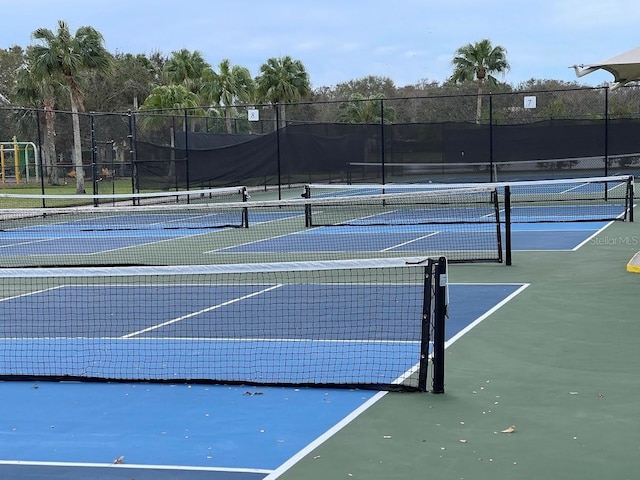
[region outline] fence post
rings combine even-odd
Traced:
[[[132,193],[136,193],[139,188],[139,182],[137,180],[138,177],[137,172],[137,168],[135,152],[135,119],[134,115],[130,109],[127,113],[128,117],[128,125],[129,155],[129,159],[131,167],[131,183]],[[136,191],[136,186],[138,186],[138,188]]]
[[[494,173],[494,160],[493,156],[494,154],[493,141],[494,137],[493,132],[493,106],[492,95],[493,94],[489,93],[489,150],[490,182],[496,181]]]
[[[38,147],[39,166],[40,176],[40,186],[42,195],[46,194],[45,193],[45,187],[44,183],[45,171],[43,165],[44,160],[42,143],[42,139],[40,119],[40,111],[36,108],[36,119],[37,127]],[[42,198],[42,207],[46,206],[45,205],[44,195]],[[49,171],[49,175],[51,174]]]
[[[385,146],[385,139],[384,116],[384,100],[382,97],[380,100],[380,126],[381,138],[380,143],[381,147],[381,158],[382,178],[381,176],[382,184],[385,185],[386,183]]]
[[[188,110],[186,107],[184,110],[184,117],[185,153],[184,161],[185,163],[185,174],[186,190],[190,190],[189,171],[189,155],[188,132],[189,128],[188,123]],[[176,169],[176,178],[178,175],[178,169]],[[189,203],[189,197],[187,197],[187,203]]]
[[[605,85],[605,106],[604,119],[605,123],[604,134],[604,177],[608,176],[608,164],[609,160],[608,156],[609,126],[609,87]],[[607,198],[607,190],[605,187],[605,201]]]
[[[274,105],[276,118],[276,152],[277,166],[278,196],[279,201],[282,199],[281,188],[282,183],[281,180],[281,163],[280,140],[280,122],[279,103],[276,102]]]
[[[90,121],[90,133],[91,155],[92,188],[92,191],[95,196],[98,193],[97,188],[98,188],[97,177],[97,147],[95,135],[95,115],[94,111],[89,113]],[[94,206],[98,207],[98,199],[94,197]]]

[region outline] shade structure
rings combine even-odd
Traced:
[[[617,88],[631,82],[640,80],[640,46],[619,55],[613,57],[605,61],[588,65],[574,65],[573,67],[577,76],[580,77],[601,69],[608,71],[615,77],[611,88]]]

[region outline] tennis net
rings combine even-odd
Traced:
[[[89,195],[81,194],[44,194],[14,193],[6,192],[0,193],[0,209],[23,209],[91,206],[98,207],[103,205],[116,207],[137,205],[144,206],[162,204],[166,205],[175,204],[221,203],[243,201],[248,198],[247,188],[243,186],[228,187],[178,191],[148,192],[138,193],[118,193]]]
[[[503,220],[510,214],[510,221],[515,223],[599,221],[622,220],[633,220],[634,178],[631,174],[618,176],[595,177],[549,180],[516,181],[510,182],[450,184],[442,183],[392,184],[354,184],[350,185],[314,184],[307,185],[306,192],[311,198],[326,197],[344,197],[349,198],[375,194],[392,194],[411,192],[442,191],[452,189],[488,187],[496,189],[499,195],[501,207],[511,207],[505,213]]]
[[[417,256],[431,257],[446,256],[451,262],[501,261],[499,213],[493,189],[404,193],[392,197],[378,195],[359,197],[358,202],[299,197],[281,200],[250,200],[245,194],[244,201],[167,204],[0,209],[0,267],[12,267],[186,265],[221,263],[262,263],[295,260],[325,260]],[[317,225],[334,225],[340,223],[346,228],[327,228]]]
[[[187,382],[356,387],[417,390],[427,390],[427,369],[433,342],[437,337],[436,314],[442,327],[445,313],[446,259],[405,258],[399,259],[155,267],[0,269],[0,344],[0,379],[30,379]],[[443,338],[435,351],[444,352]]]
[[[342,196],[313,196],[314,186],[310,185],[305,188],[304,197],[315,200],[308,204],[305,213],[306,227],[342,227],[345,236],[355,237],[374,227],[378,236],[391,235],[401,240],[403,233],[411,234],[400,248],[410,245],[414,248],[447,256],[451,262],[502,261],[500,210],[496,189],[489,187],[472,187],[432,191],[403,191],[391,187],[387,193],[386,187],[367,190],[367,194]]]

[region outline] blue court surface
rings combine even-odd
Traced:
[[[317,388],[258,387],[135,383],[107,383],[1,382],[0,387],[0,457],[0,477],[13,479],[56,478],[72,480],[89,478],[116,479],[262,479],[279,469],[380,397],[376,391]],[[2,331],[3,362],[8,362],[31,343],[33,363],[40,362],[37,346],[66,344],[70,350],[62,350],[58,361],[71,363],[87,344],[100,347],[95,351],[118,350],[119,357],[136,355],[135,342],[155,342],[154,347],[171,349],[200,341],[194,337],[205,336],[203,344],[215,347],[199,353],[212,356],[221,345],[215,342],[230,333],[225,328],[196,331],[187,321],[184,332],[170,322],[165,329],[144,330],[165,318],[188,315],[182,307],[160,301],[158,310],[134,316],[137,322],[126,327],[114,320],[115,303],[103,305],[104,317],[112,320],[109,330],[99,330],[99,319],[73,331],[79,319],[73,316],[73,308],[56,303],[55,293],[43,292],[45,297],[29,300],[34,306],[44,302],[52,302],[50,310],[60,328],[56,333],[24,326],[18,319]],[[450,311],[446,334],[449,340],[456,338],[525,288],[519,284],[450,284]],[[360,354],[373,344],[388,343],[385,350],[377,350],[378,362],[397,362],[400,369],[411,369],[410,359],[415,354],[417,340],[388,330],[376,338],[358,338],[356,343],[343,342],[357,371]],[[292,332],[269,326],[273,321],[268,317],[256,326],[248,319],[243,321],[242,335],[250,338],[257,333],[275,349],[283,339],[301,339],[305,332]],[[260,362],[271,362],[283,371],[305,370],[313,364],[322,364],[322,358],[308,360],[294,355],[286,358],[275,356],[271,358],[260,356]],[[2,308],[22,310],[16,302],[25,301],[23,296],[2,301]],[[95,292],[80,288],[74,293],[83,302],[91,301]],[[245,355],[240,348],[228,363],[240,365]],[[205,313],[197,298],[189,308],[192,313]],[[322,378],[321,367],[309,372]],[[27,341],[21,336],[29,329],[31,339]],[[165,297],[167,292],[158,291],[157,298]],[[372,310],[371,322],[379,322]],[[119,457],[124,457],[121,464],[112,463]],[[237,338],[232,342],[242,345],[243,339]],[[208,323],[216,324],[215,314]]]
[[[227,229],[219,226],[241,224],[241,215],[239,211],[236,215],[219,213],[207,214],[153,214],[96,216],[74,221],[64,221],[33,226],[27,226],[3,230],[0,239],[0,256],[12,256],[41,254],[54,255],[75,255],[100,253],[205,234]],[[252,214],[253,225],[291,217],[286,213],[271,212]]]
[[[420,252],[429,252],[441,250],[445,246],[454,251],[476,250],[487,249],[496,242],[495,233],[486,228],[480,232],[475,226],[454,225],[456,226],[441,225],[437,226],[373,226],[319,227],[277,237],[254,241],[231,247],[215,250],[207,253],[272,253],[295,252],[303,253],[322,252],[397,252],[405,254]],[[610,222],[585,222],[543,223],[513,223],[512,228],[512,250],[573,250],[607,226]]]
[[[495,241],[491,232],[476,232],[470,227],[466,233],[460,225],[453,232],[444,225],[437,228],[428,228],[411,226],[377,227],[320,227],[212,251],[207,253],[270,253],[297,252],[301,253],[324,252],[398,252],[403,253],[433,251],[449,244],[453,250],[472,250]],[[46,251],[48,255],[74,255],[104,253],[121,249],[192,236],[210,232],[210,230],[166,230],[146,231],[142,234],[125,231],[89,232],[83,235],[76,232],[72,238],[62,230],[51,229],[44,235],[25,231],[4,232],[0,240],[0,256],[34,255]],[[512,224],[512,250],[572,250],[606,226],[608,222],[576,222],[572,223],[530,223]],[[92,241],[82,242],[83,237]],[[69,242],[73,238],[81,241]]]
[[[115,215],[3,230],[0,239],[0,257],[51,255],[86,255],[114,252],[119,250],[225,231],[212,225],[240,224],[239,215],[216,213],[212,214]],[[238,245],[215,249],[215,238],[208,243],[214,248],[205,253],[262,253],[365,252],[390,252],[404,255],[424,252],[451,251],[491,251],[496,243],[495,232],[490,224],[470,224],[366,226],[356,225],[312,228],[289,234],[277,235],[258,241],[242,242],[242,229],[237,229]],[[512,250],[573,250],[605,226],[608,222],[596,221],[575,221],[576,219],[613,218],[625,213],[622,205],[563,205],[539,207],[515,205],[512,209]],[[284,209],[278,212],[250,212],[251,225],[255,226],[280,220],[298,218],[302,224],[304,220],[300,213]],[[427,214],[439,215],[437,209]],[[422,218],[409,223],[418,223],[426,219]]]
[[[42,289],[0,301],[0,341],[7,357],[2,369],[9,373],[38,372],[42,360],[37,353],[55,348],[57,363],[47,368],[52,374],[115,378],[194,378],[303,384],[311,381],[325,383],[390,383],[411,369],[419,355],[420,322],[422,317],[423,285],[392,283],[378,285],[306,284],[119,285],[71,285]],[[147,361],[150,354],[154,358],[171,359],[170,366],[158,361]],[[43,305],[48,306],[46,315],[34,314]],[[279,368],[283,364],[298,365],[291,370]]]
[[[558,251],[575,250],[585,243],[597,233],[607,227],[612,222],[572,222],[568,223],[521,223],[512,225],[512,250],[517,251],[555,250]]]

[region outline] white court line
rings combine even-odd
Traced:
[[[62,288],[64,288],[64,286],[53,286],[55,287],[51,287],[40,290],[24,293],[8,297],[2,298],[1,297],[0,302],[6,301],[38,294]]]
[[[609,221],[609,222],[599,229],[582,242],[572,249],[569,251],[576,251],[585,245],[595,237],[603,231],[614,223],[614,221]],[[624,212],[619,215],[618,214],[618,218],[621,218],[628,213],[626,209]],[[634,209],[636,207],[636,203],[630,207],[630,209]]]
[[[53,241],[55,240],[59,240],[59,238],[57,237],[46,237],[44,238],[37,239],[35,240],[23,241],[6,245],[4,245],[0,246],[0,248],[11,248],[19,246],[30,245],[38,243]]]
[[[31,466],[63,467],[100,468],[140,469],[184,471],[202,471],[240,473],[250,473],[269,474],[274,470],[249,468],[213,467],[208,467],[169,465],[124,464],[104,463],[74,462],[52,462],[40,461],[0,460],[0,465]]]
[[[378,392],[372,397],[357,408],[335,425],[314,440],[265,477],[263,480],[275,480],[285,473],[314,450],[333,436],[384,397],[389,392]]]
[[[496,311],[502,307],[522,292],[532,284],[526,283],[519,288],[514,292],[509,295],[486,312],[468,325],[450,339],[445,343],[445,348],[448,348],[450,346]]]
[[[561,191],[560,194],[563,194],[568,193],[574,190],[576,190],[590,184],[588,183],[582,183],[575,186]]]
[[[266,241],[270,241],[275,239],[287,237],[293,235],[299,235],[307,232],[305,229],[300,231],[290,232],[283,234],[264,238],[227,246],[216,249],[203,252],[203,254],[210,254],[245,246],[261,243]]]
[[[377,393],[335,425],[306,446],[264,478],[263,480],[275,480],[284,474],[300,461],[306,457],[314,450],[332,437],[363,413],[384,397],[389,392],[385,391]],[[527,288],[531,284],[521,284],[520,288],[511,294],[473,322],[447,342],[445,344],[445,348],[447,348],[466,333]],[[481,285],[491,285],[486,282]],[[503,284],[494,284],[497,285],[505,285]]]
[[[129,338],[151,331],[179,322],[185,319],[205,313],[255,296],[274,290],[283,286],[282,284],[278,284],[247,295],[230,300],[198,311],[187,314],[153,326],[124,335],[120,338],[124,339]]]
[[[594,237],[598,235],[607,228],[615,222],[611,221],[596,231],[576,246],[569,251],[576,251],[593,239]]]
[[[391,246],[384,249],[380,250],[380,252],[384,252],[392,250],[421,240],[438,234],[442,232],[440,232],[436,231],[426,235],[418,237],[414,239]]]

